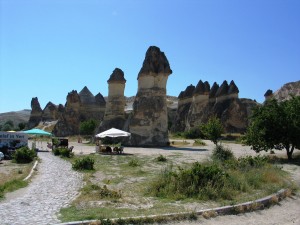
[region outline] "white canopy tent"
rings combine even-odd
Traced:
[[[129,132],[124,131],[114,128],[110,128],[112,129],[107,130],[96,135],[95,136],[99,138],[110,137],[127,137],[131,135]]]

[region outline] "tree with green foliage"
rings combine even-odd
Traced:
[[[19,130],[21,130],[25,129],[26,125],[26,123],[22,122],[21,121],[18,125]]]
[[[14,129],[14,125],[13,121],[9,120],[7,121],[1,126],[1,130],[4,131],[9,131]]]
[[[85,135],[93,135],[95,130],[98,125],[98,122],[96,120],[92,119],[89,120],[85,121],[84,121],[80,123],[80,134]]]
[[[266,151],[273,149],[277,149],[279,150],[286,149],[288,159],[291,160],[295,148],[300,148],[300,96],[298,96],[286,101],[280,102],[275,99],[268,100],[265,104],[255,107],[252,114],[250,124],[248,128],[245,136],[246,144],[250,145],[255,152]]]
[[[216,145],[218,145],[218,140],[219,142],[222,132],[223,134],[224,129],[222,124],[220,120],[216,117],[211,117],[206,124],[202,125],[201,128],[202,131],[206,138],[210,140]]]

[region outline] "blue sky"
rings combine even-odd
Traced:
[[[215,81],[220,84],[225,80],[234,80],[240,91],[239,97],[255,99],[261,103],[264,99],[264,93],[269,89],[275,91],[286,83],[300,80],[300,0],[294,0],[95,0],[0,0],[0,113],[25,109],[30,109],[31,97],[37,97],[43,109],[50,100],[55,104],[65,104],[68,92],[75,90],[80,91],[86,85],[95,96],[99,92],[106,97],[108,93],[107,80],[116,66],[124,71],[126,80],[125,96],[134,96],[137,91],[137,76],[149,46],[156,45],[166,54],[173,72],[169,77],[166,94],[176,96],[190,84],[196,85],[200,79],[208,82],[212,85]]]

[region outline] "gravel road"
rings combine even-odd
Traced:
[[[46,224],[53,224],[61,222],[57,218],[57,214],[62,207],[66,207],[77,195],[82,183],[82,175],[72,170],[70,163],[55,156],[48,152],[39,152],[38,155],[41,160],[37,168],[37,175],[35,175],[28,187],[22,189],[7,196],[7,200],[0,202],[0,225],[20,225],[37,224],[41,225]]]

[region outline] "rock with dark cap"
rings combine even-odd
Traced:
[[[204,94],[205,89],[204,82],[203,84],[202,80],[200,80],[197,85],[195,89],[193,94],[197,94],[200,95]]]
[[[227,81],[225,81],[227,80],[223,81],[222,85],[219,87],[218,91],[217,91],[215,96],[217,97],[224,96],[228,94],[229,87]]]
[[[95,98],[96,104],[97,104],[101,107],[104,107],[105,108],[106,103],[105,99],[101,93],[99,92],[96,96],[95,94]]]
[[[210,91],[210,85],[207,80],[206,82],[205,80],[204,85],[204,94],[208,95]]]
[[[107,81],[108,83],[113,82],[117,82],[126,83],[126,79],[124,77],[124,73],[121,69],[117,68],[115,68],[108,81]]]
[[[80,96],[81,103],[86,104],[95,104],[95,98],[94,96],[86,86],[79,92],[79,98]]]
[[[143,65],[138,75],[138,80],[140,75],[146,75],[152,73],[155,75],[160,74],[172,74],[172,69],[171,71],[169,63],[168,61],[163,51],[162,53],[159,48],[155,46],[150,46],[152,47],[149,47],[146,53],[145,59],[143,63]]]
[[[264,97],[268,97],[273,95],[273,91],[269,89],[268,89],[264,95]]]
[[[228,92],[229,96],[231,94],[238,94],[239,93],[239,89],[238,88],[234,82],[233,80],[232,80],[229,85],[229,89]]]
[[[216,96],[216,94],[219,88],[219,85],[215,82],[214,81],[213,85],[210,90],[209,94],[209,98],[215,98]]]
[[[165,146],[169,143],[168,134],[168,117],[167,110],[166,87],[168,77],[172,72],[168,61],[164,53],[163,54],[158,47],[152,46],[148,48],[141,70],[138,75],[138,89],[133,106],[132,116],[129,123],[129,131],[131,134],[130,144],[136,146]]]
[[[106,106],[104,115],[103,120],[100,124],[97,130],[99,133],[112,127],[123,130],[124,129],[125,119],[125,112],[124,110],[126,102],[124,94],[126,80],[124,77],[124,73],[121,69],[117,68],[115,68],[108,81],[107,80],[109,87],[108,86],[109,91]]]
[[[178,94],[178,99],[183,99],[184,97],[184,91],[181,91],[179,95]]]
[[[193,96],[193,94],[195,90],[195,86],[191,84],[192,85],[190,85],[185,89],[184,94],[184,98],[192,98]]]

